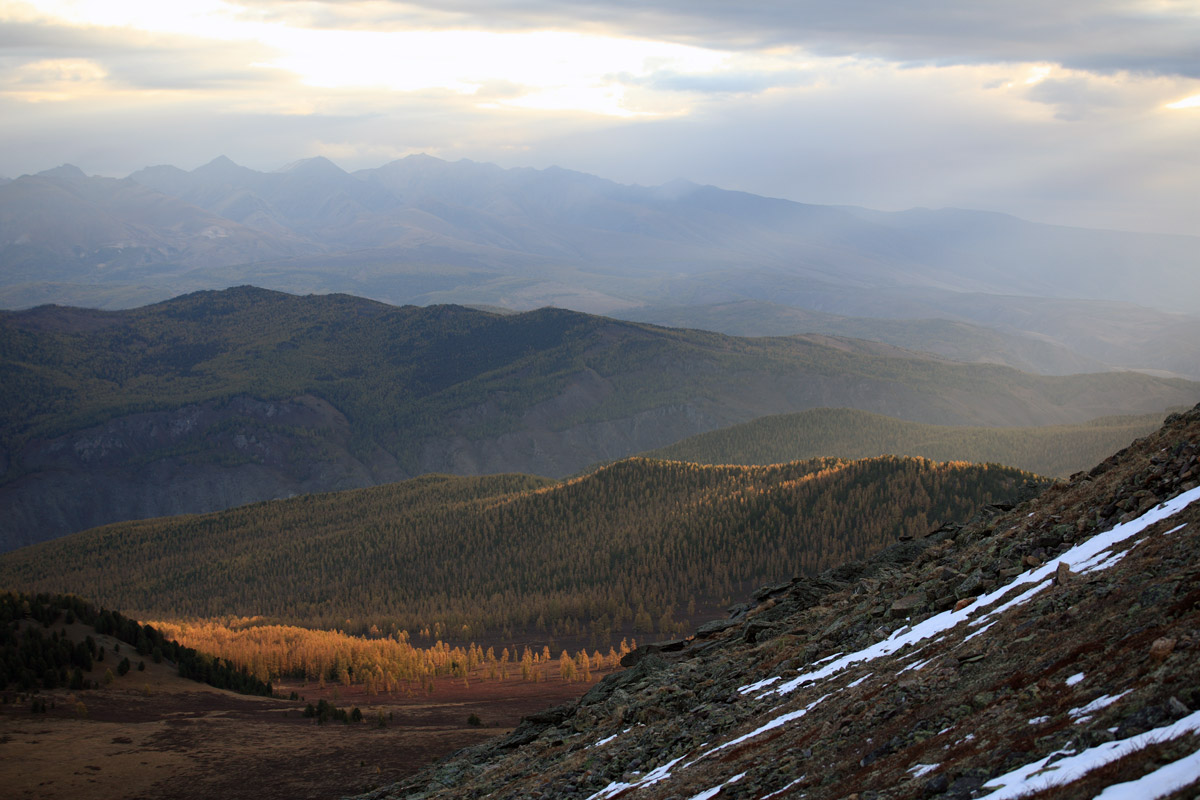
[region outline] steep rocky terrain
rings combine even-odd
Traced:
[[[579,701],[528,718],[506,738],[461,753],[402,783],[372,793],[366,798],[757,798],[1094,797],[1193,797],[1200,783],[1200,572],[1195,560],[1200,546],[1200,410],[1199,405],[1104,462],[1013,508],[992,507],[964,525],[950,525],[812,578],[771,585],[688,639],[646,646],[628,656],[629,669],[605,679]]]
[[[0,550],[17,548],[46,539],[51,534],[85,529],[101,523],[217,510],[271,498],[373,485],[404,476],[393,459],[382,449],[362,458],[349,450],[350,427],[344,416],[325,401],[309,394],[274,402],[239,395],[228,402],[209,401],[169,411],[151,411],[122,416],[97,426],[39,441],[21,450],[23,474],[0,487],[0,498],[6,506],[6,522],[0,526]],[[0,475],[5,465],[0,453]]]

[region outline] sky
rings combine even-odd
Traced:
[[[90,174],[120,177],[155,163],[193,169],[220,155],[264,172],[319,154],[352,171],[416,153],[526,167],[562,166],[624,183],[657,185],[677,178],[809,203],[856,205],[885,210],[955,207],[1001,211],[1042,222],[1170,233],[1200,234],[1200,0],[839,0],[449,0],[406,2],[378,0],[0,0],[0,176],[14,177],[71,162]]]

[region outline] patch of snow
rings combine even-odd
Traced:
[[[1138,534],[1151,525],[1178,513],[1200,497],[1199,486],[1151,509],[1138,518],[1119,525],[1071,548],[1054,561],[1026,571],[1008,583],[982,596],[972,605],[957,611],[949,610],[923,620],[902,634],[893,636],[850,654],[825,659],[812,665],[817,667],[781,684],[774,692],[783,695],[809,684],[831,677],[853,664],[867,662],[896,653],[905,646],[938,636],[968,620],[975,626],[984,624],[1010,609],[1025,602],[1050,585],[1060,561],[1077,571],[1081,565],[1089,563],[1099,554],[1109,551],[1113,546]],[[985,608],[1007,596],[1012,590],[1030,584],[1029,588],[989,612],[978,614],[979,609]]]
[[[1131,689],[1114,696],[1104,695],[1083,706],[1071,709],[1068,713],[1071,718],[1087,717],[1096,712],[1111,705],[1121,698],[1130,693]],[[1083,718],[1076,721],[1083,722]]]
[[[1110,568],[1123,559],[1126,554],[1144,540],[1139,540],[1122,552],[1116,553],[1111,553],[1106,556],[1102,553],[1098,554],[1087,562],[1080,564],[1075,571],[1081,574],[1097,571],[1101,571]]]
[[[1117,760],[1150,744],[1167,741],[1186,735],[1200,732],[1200,712],[1193,713],[1169,725],[1154,729],[1124,740],[1105,743],[1050,763],[1058,752],[984,783],[983,789],[992,789],[982,800],[1004,800],[1034,794],[1049,788],[1065,786],[1081,778],[1089,772]],[[1184,762],[1178,769],[1179,773],[1190,770],[1190,775],[1182,786],[1196,779],[1199,768],[1192,755],[1173,764]],[[1127,796],[1145,800],[1152,796],[1145,794],[1133,794]],[[1114,799],[1102,794],[1108,800]]]
[[[818,665],[825,663],[834,659],[842,655],[842,652],[838,652],[820,660],[814,663]]]
[[[971,634],[970,634],[963,639],[963,643],[964,643],[981,634],[982,634],[995,624],[996,620],[993,620],[978,630]]]
[[[902,672],[911,670],[918,671],[922,669],[935,660],[936,660],[937,656],[915,663],[904,668],[898,672]]]
[[[740,773],[719,786],[706,790],[694,796],[689,800],[708,800],[720,793],[722,789],[729,785],[736,783],[744,777],[746,773]]]
[[[918,779],[938,768],[940,764],[936,763],[934,764],[917,764],[909,768],[907,771],[913,775],[913,778]]]
[[[801,718],[830,695],[824,695],[803,708],[776,717],[751,732],[711,749],[703,754],[697,761],[722,750],[736,745],[761,734],[779,727],[795,719]]]
[[[1187,523],[1183,523],[1169,530],[1164,532],[1163,535],[1169,535],[1174,533],[1186,527],[1187,527]]]
[[[1043,724],[1048,721],[1049,721],[1050,717],[1048,716],[1037,716],[1039,717],[1032,718],[1028,720],[1028,725],[1039,725]]]
[[[590,747],[598,747],[609,743],[618,738],[619,736],[629,732],[633,728],[628,728],[617,734],[613,734],[598,741]]]
[[[629,789],[652,785],[671,777],[671,769],[684,757],[679,757],[655,769],[631,783],[615,781],[587,798],[587,800],[603,800],[614,797]]]
[[[782,679],[778,676],[777,676],[759,681],[758,682],[740,687],[736,690],[741,694],[746,694],[757,691],[768,686],[772,685]]]
[[[868,673],[863,676],[848,684],[846,688],[853,688],[861,684],[873,675],[873,673]]]
[[[769,800],[782,794],[805,779],[806,775],[802,775],[801,777],[794,780],[782,788],[764,796],[760,800]]]
[[[1072,675],[1065,680],[1065,685],[1069,687],[1080,683],[1085,677],[1085,673],[1080,672]]]

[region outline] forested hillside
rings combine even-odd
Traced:
[[[854,407],[927,423],[1006,425],[1061,424],[1119,412],[1147,413],[1196,399],[1200,385],[1133,373],[1039,377],[996,366],[956,364],[876,343],[819,336],[749,339],[616,321],[552,308],[508,316],[451,306],[401,308],[343,295],[299,297],[244,287],[220,292],[201,292],[137,310],[108,312],[48,307],[0,315],[0,501],[10,511],[0,523],[2,547],[11,548],[106,522],[213,510],[262,499],[376,484],[428,473],[479,474],[513,472],[558,476],[759,416],[831,405]]]
[[[1005,512],[990,509],[976,519],[812,576],[768,587],[674,648],[640,648],[624,661],[631,668],[603,680],[580,699],[529,717],[507,737],[457,753],[407,780],[361,795],[361,800],[569,798],[756,798],[919,800],[1117,798],[1186,800],[1200,791],[1200,659],[1197,654],[1200,611],[1197,558],[1200,546],[1200,406],[1167,418],[1162,428],[1088,470]]]
[[[1033,476],[1004,467],[886,457],[855,462],[825,459],[766,467],[710,467],[633,458],[563,484],[518,475],[475,478],[429,476],[392,485],[258,504],[213,514],[111,525],[0,556],[0,584],[26,590],[75,592],[146,619],[253,617],[308,626],[466,640],[515,635],[591,637],[603,647],[632,622],[634,631],[671,633],[700,607],[726,603],[758,585],[817,571],[966,516],[983,505],[1026,491]]]
[[[123,678],[138,661],[138,670],[144,670],[147,659],[159,664],[165,659],[175,666],[180,676],[221,688],[249,694],[271,695],[271,685],[250,675],[245,669],[184,646],[149,625],[144,625],[117,612],[95,606],[74,595],[40,593],[36,595],[0,590],[0,691],[14,685],[23,691],[50,690],[61,687],[75,690],[90,689],[113,680],[113,671]],[[103,668],[106,648],[84,630],[119,643],[111,651],[109,664]],[[128,645],[123,656],[120,650],[120,642]],[[102,679],[100,669],[107,670]]]
[[[1167,412],[1137,416],[1104,417],[1081,424],[1022,428],[993,428],[921,424],[854,409],[821,408],[790,414],[768,416],[735,426],[698,435],[643,454],[648,457],[712,464],[771,464],[823,456],[856,459],[888,454],[914,456],[938,460],[962,460],[981,463],[1001,463],[1044,475],[1064,478],[1091,465],[1158,428]]]

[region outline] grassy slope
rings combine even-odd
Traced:
[[[576,636],[590,628],[599,635],[642,612],[657,623],[664,613],[682,614],[689,601],[720,602],[756,586],[864,555],[904,535],[921,535],[941,522],[968,516],[978,505],[1015,494],[1030,476],[1007,468],[888,458],[854,462],[826,459],[768,467],[709,467],[632,458],[568,483],[554,483],[525,476],[470,478],[432,476],[380,487],[256,504],[213,514],[111,525],[0,556],[0,584],[28,590],[77,592],[146,618],[259,616],[317,626],[416,630],[428,624],[465,639],[490,631],[539,630]]]
[[[792,414],[775,415],[693,437],[643,454],[647,457],[679,460],[705,464],[770,464],[823,456],[856,459],[887,454],[917,456],[932,459],[1006,464],[1043,475],[1064,477],[1092,465],[1141,436],[1156,430],[1167,413],[1101,418],[1083,424],[1022,428],[993,428],[927,425],[852,409],[819,408]]]

